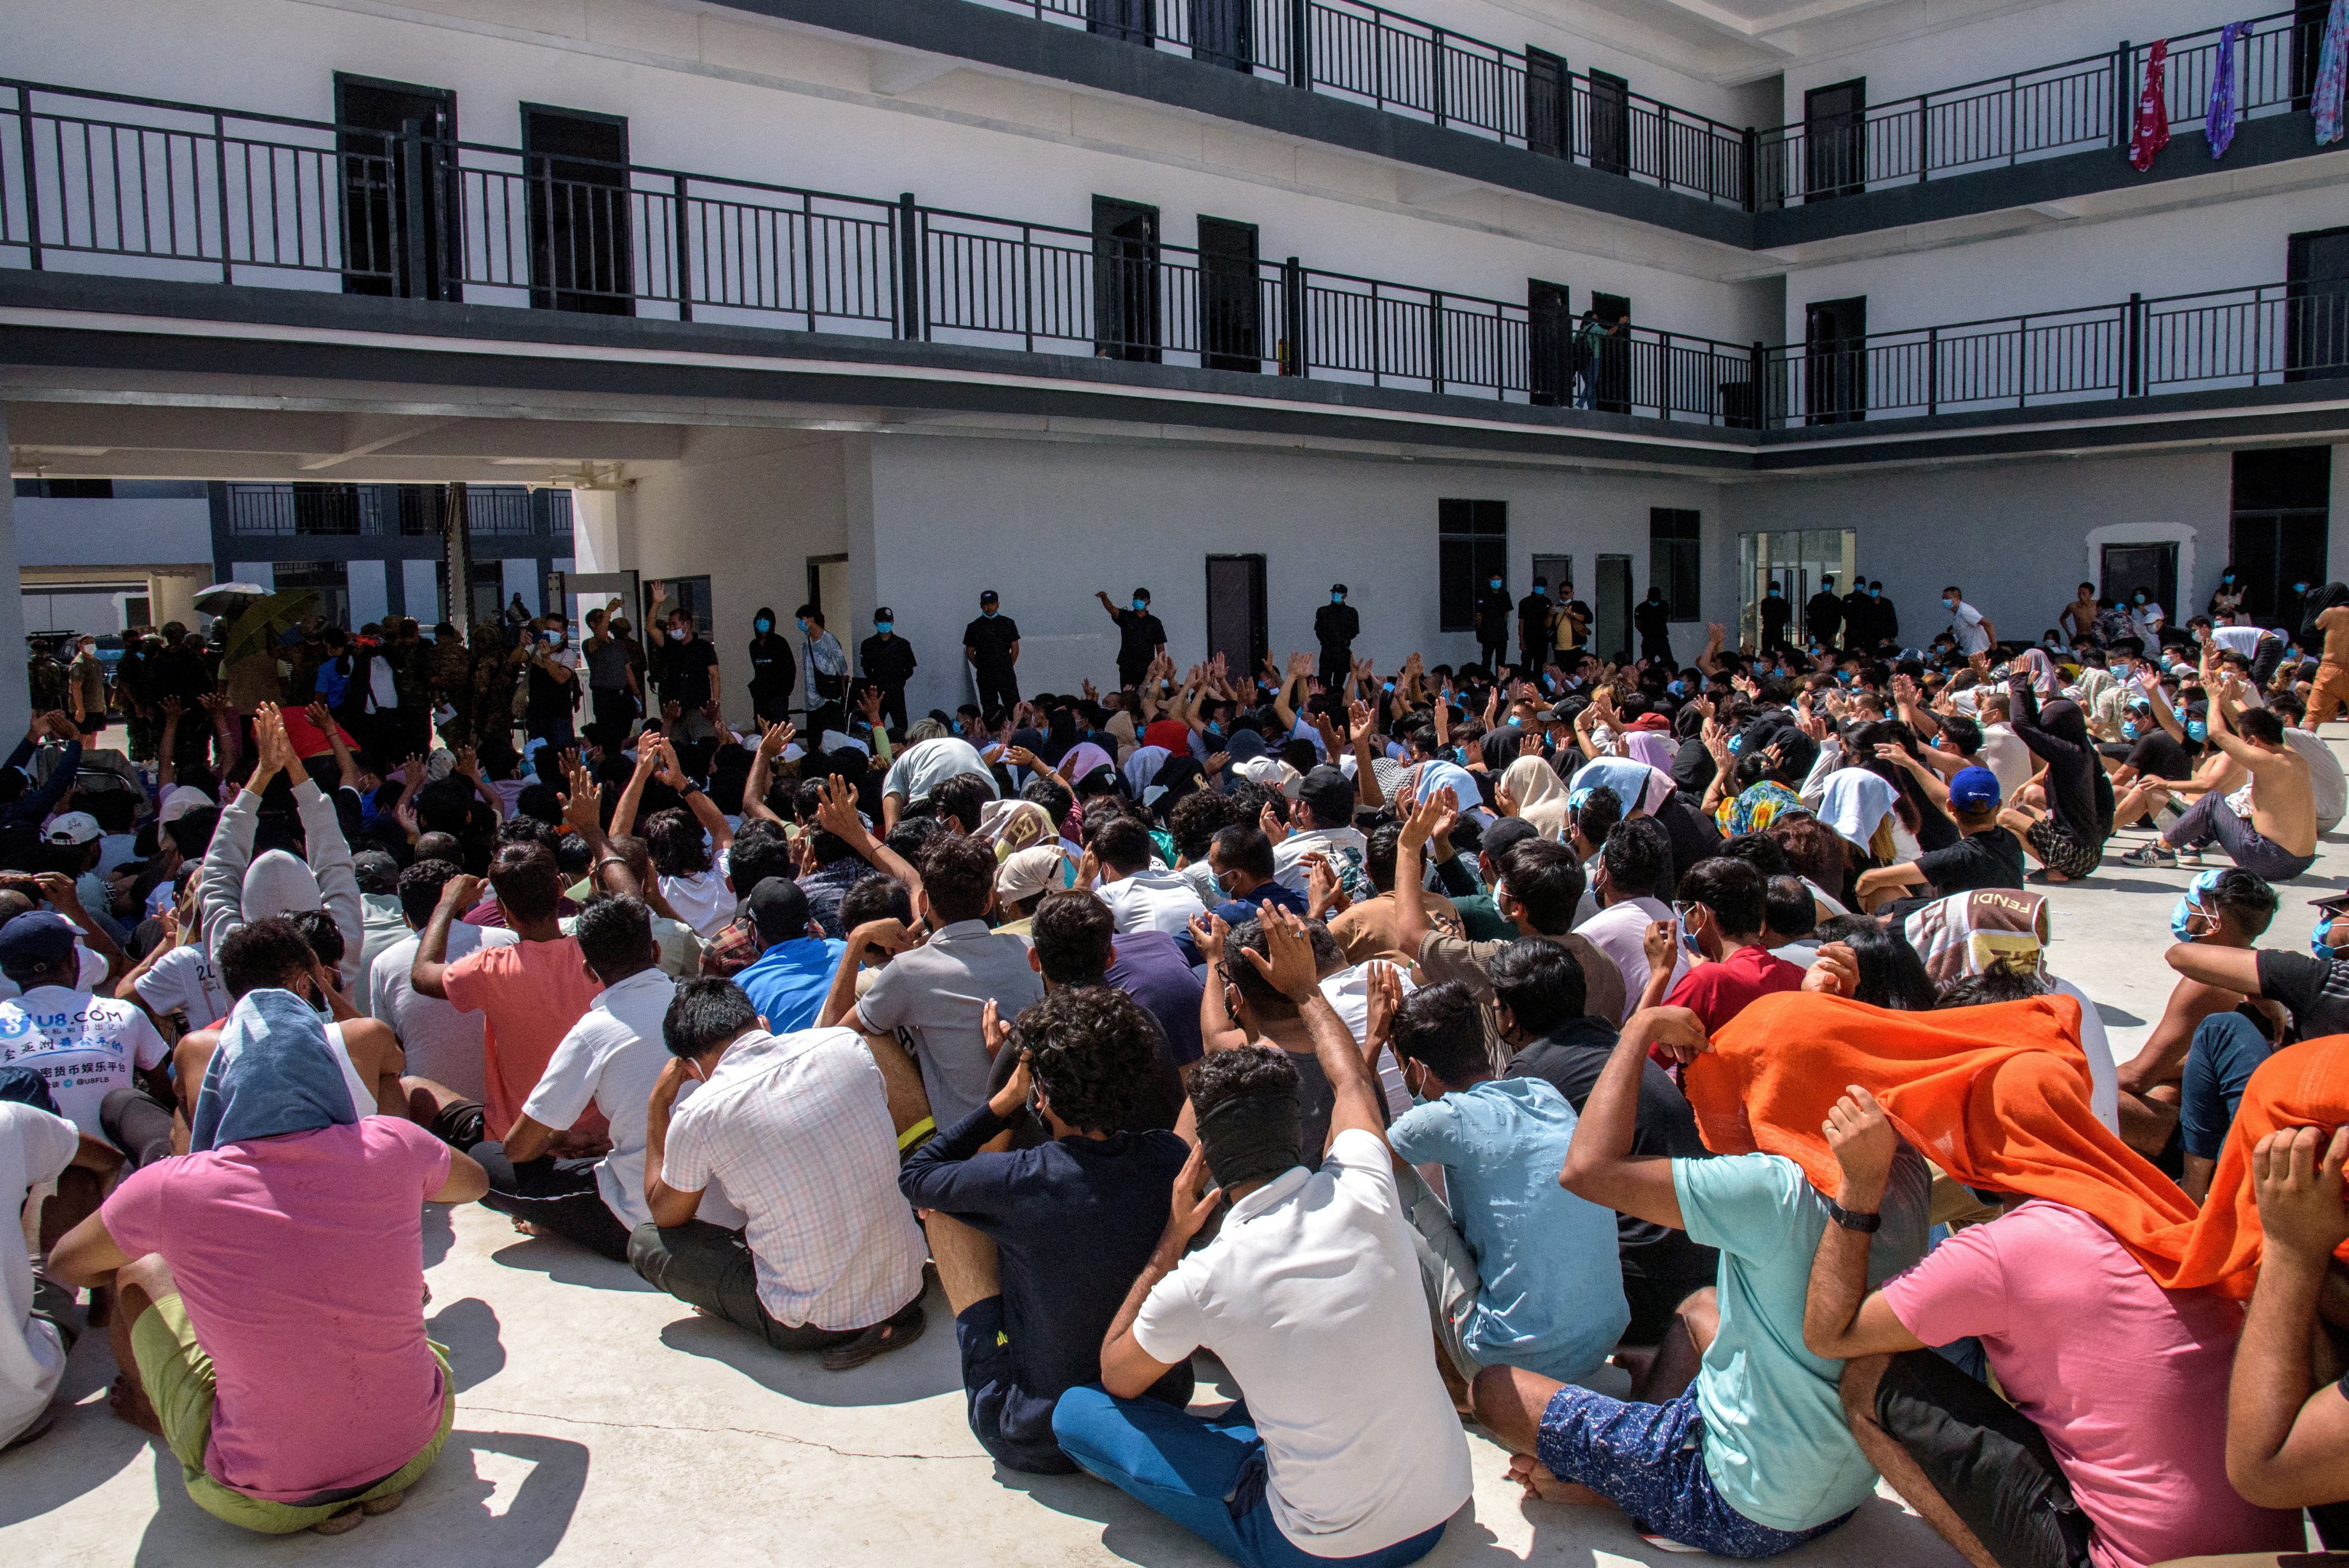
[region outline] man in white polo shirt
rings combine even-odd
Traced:
[[[1942,591],[1942,602],[1951,617],[1951,628],[1959,655],[1969,658],[1976,654],[1989,652],[1995,643],[1994,624],[1963,599],[1961,588],[1951,584]]]
[[[1110,910],[1118,934],[1154,929],[1176,939],[1187,934],[1191,919],[1204,913],[1206,908],[1186,877],[1156,862],[1153,841],[1143,824],[1127,817],[1103,824],[1093,836],[1090,856],[1102,869],[1102,880],[1095,891]]]

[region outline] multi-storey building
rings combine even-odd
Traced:
[[[349,611],[440,608],[448,587],[392,486],[559,486],[573,492],[567,540],[546,502],[509,560],[474,516],[474,560],[500,562],[499,591],[550,571],[672,582],[730,652],[757,606],[819,600],[851,643],[883,603],[923,657],[916,707],[959,697],[958,631],[989,587],[1021,623],[1027,685],[1068,687],[1108,669],[1114,634],[1090,594],[1147,583],[1179,660],[1299,647],[1333,576],[1349,582],[1371,656],[1468,656],[1471,584],[1570,575],[1614,648],[1651,583],[1671,600],[1682,656],[1775,582],[1804,598],[1826,573],[1880,579],[1916,641],[1953,581],[2010,635],[2036,636],[2082,579],[2198,607],[2230,560],[2254,587],[2343,574],[2328,524],[2349,372],[2349,193],[2313,103],[2324,4],[2241,21],[2199,0],[1406,0],[1399,12],[1342,0],[196,0],[171,6],[16,6],[0,115],[0,363],[13,466],[19,476],[207,482],[217,566],[285,562],[286,549],[222,538],[240,515],[285,517],[295,558],[390,562],[346,575]]]

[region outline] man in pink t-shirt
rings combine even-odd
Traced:
[[[420,1204],[472,1201],[487,1189],[481,1169],[405,1119],[357,1114],[315,1013],[291,992],[264,989],[240,999],[205,1074],[189,1153],[139,1169],[53,1251],[51,1273],[67,1285],[112,1284],[119,1293],[109,1328],[121,1377],[112,1403],[119,1416],[168,1440],[193,1501],[228,1522],[274,1534],[313,1527],[334,1534],[389,1506],[437,1456],[454,1411],[448,1370],[424,1333]]]
[[[1856,1439],[1898,1492],[1974,1564],[2090,1560],[2099,1568],[2136,1568],[2177,1558],[2299,1549],[2304,1539],[2298,1513],[2252,1507],[2228,1482],[2224,1418],[2230,1368],[2244,1314],[2215,1290],[2164,1291],[2101,1222],[2055,1202],[2011,1199],[2003,1217],[1961,1231],[1905,1274],[1868,1294],[1864,1226],[1878,1203],[1899,1138],[1870,1095],[1856,1088],[1835,1108],[1828,1136],[1844,1172],[1837,1224],[1826,1233],[1814,1266],[1804,1339],[1814,1353],[1849,1359],[1841,1391]],[[1976,1337],[2012,1406],[1929,1348]]]
[[[484,1013],[484,1098],[480,1126],[461,1125],[462,1100],[434,1085],[414,1083],[435,1102],[425,1117],[459,1144],[505,1137],[560,1043],[601,992],[574,939],[563,934],[559,926],[560,873],[554,855],[537,843],[507,843],[499,849],[488,879],[519,942],[510,946],[481,948],[452,964],[446,962],[449,928],[478,896],[481,879],[461,875],[450,880],[420,939],[410,978],[418,994],[446,999],[460,1012]],[[606,1130],[602,1114],[591,1109],[571,1130],[591,1142]]]

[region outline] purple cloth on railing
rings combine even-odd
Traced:
[[[2344,134],[2344,86],[2349,83],[2349,0],[2333,0],[2323,37],[2319,68],[2313,96],[2315,142],[2322,147],[2341,139]]]
[[[2250,23],[2230,23],[2222,26],[2217,45],[2206,123],[2206,136],[2211,157],[2216,161],[2228,150],[2235,135],[2237,95],[2236,61],[2238,39],[2249,30]]]

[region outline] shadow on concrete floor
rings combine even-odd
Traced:
[[[671,1349],[726,1365],[769,1390],[802,1404],[832,1408],[857,1408],[906,1404],[948,1393],[960,1394],[962,1384],[954,1319],[942,1290],[933,1281],[925,1294],[926,1327],[920,1340],[845,1373],[825,1372],[816,1353],[797,1354],[774,1350],[750,1332],[698,1314],[668,1323],[660,1332],[661,1342]]]
[[[466,1297],[448,1304],[425,1322],[428,1337],[444,1347],[457,1390],[460,1395],[496,1376],[506,1365],[506,1355],[501,1336],[501,1325],[493,1308],[480,1297]]]
[[[491,1262],[503,1267],[542,1274],[554,1283],[579,1287],[636,1294],[651,1293],[653,1289],[625,1263],[615,1261],[569,1241],[555,1237],[524,1236],[517,1233],[510,1244],[501,1246],[490,1254]]]

